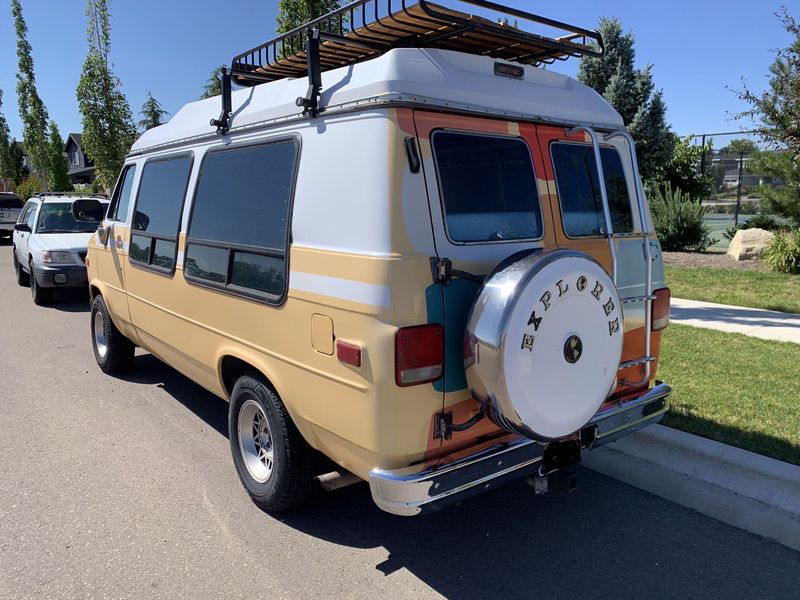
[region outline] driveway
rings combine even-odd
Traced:
[[[382,513],[372,503],[365,483],[321,496],[307,509],[275,518],[253,506],[239,484],[230,458],[226,422],[227,405],[146,353],[138,355],[134,372],[124,378],[104,377],[94,362],[89,339],[88,310],[85,293],[62,295],[53,307],[35,307],[28,291],[14,283],[8,242],[0,241],[0,359],[5,387],[0,425],[0,598],[466,598],[796,598],[800,571],[800,554],[583,468],[576,493],[538,496],[522,481],[431,516],[407,519]]]

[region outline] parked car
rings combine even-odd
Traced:
[[[269,512],[300,506],[313,491],[315,476],[330,486],[360,478],[369,481],[374,502],[386,511],[407,516],[432,510],[526,474],[537,491],[575,486],[569,469],[586,452],[658,421],[667,409],[668,385],[654,380],[662,330],[668,324],[669,304],[660,251],[638,173],[634,145],[618,113],[593,90],[568,77],[538,68],[541,61],[600,53],[599,34],[509,8],[512,18],[565,29],[565,36],[543,37],[457,11],[408,0],[400,12],[348,33],[353,4],[235,58],[222,81],[223,96],[186,104],[168,123],[143,133],[126,159],[105,220],[89,243],[90,327],[96,362],[108,374],[133,366],[134,346],[140,346],[229,402],[229,437],[235,469],[253,501]],[[336,472],[317,473],[316,450],[340,465]],[[374,9],[362,0],[362,15],[384,15],[390,3]],[[93,201],[80,201],[75,214],[100,210]],[[308,48],[309,58],[285,55],[290,48]],[[253,88],[231,92],[231,79]]]
[[[95,213],[81,215],[82,221],[73,217],[73,205],[80,197],[40,194],[28,200],[24,206],[14,227],[13,242],[13,261],[17,283],[23,286],[30,286],[33,300],[38,305],[50,304],[55,288],[84,287],[88,284],[85,263],[88,241],[100,223],[108,202],[94,199],[98,207]]]
[[[22,208],[23,204],[19,197],[14,193],[6,192],[0,192],[0,237],[11,236],[14,230],[14,224],[16,223]]]

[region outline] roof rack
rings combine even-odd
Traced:
[[[104,194],[94,193],[68,192],[36,192],[31,195],[31,197],[41,198],[44,197],[74,197],[85,198],[108,199],[108,195]]]
[[[486,0],[456,0],[460,3],[490,10],[502,16],[560,30],[564,34],[556,37],[529,32],[513,26],[445,7],[425,0],[355,0],[342,7],[238,55],[233,58],[230,71],[223,69],[222,86],[222,111],[219,118],[210,121],[222,134],[228,130],[231,113],[231,80],[241,85],[254,85],[287,77],[309,76],[307,96],[296,99],[304,115],[313,117],[318,114],[322,71],[350,65],[373,58],[395,48],[433,48],[454,50],[537,66],[572,57],[588,56],[601,57],[605,47],[599,33]]]

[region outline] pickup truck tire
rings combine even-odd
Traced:
[[[42,288],[37,283],[33,268],[33,263],[32,260],[29,264],[29,276],[31,293],[33,301],[36,305],[42,306],[51,304],[53,299],[53,291],[49,288]]]
[[[102,296],[97,295],[92,304],[90,317],[93,350],[98,365],[105,374],[112,374],[126,371],[132,368],[135,350],[135,345],[116,328],[110,316]]]
[[[254,503],[266,512],[275,513],[295,508],[307,502],[314,492],[314,452],[297,429],[280,398],[265,382],[259,373],[249,372],[239,378],[233,388],[229,408],[229,437],[234,464],[241,481]]]
[[[13,249],[13,260],[16,279],[19,286],[26,287],[30,287],[30,279],[29,274],[24,271],[18,261],[16,255],[16,251],[17,250]]]

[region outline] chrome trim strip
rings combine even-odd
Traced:
[[[502,444],[444,465],[420,470],[419,465],[393,470],[373,469],[368,476],[373,501],[383,510],[397,515],[410,516],[438,509],[475,494],[480,493],[535,471],[534,465],[542,461],[545,446],[531,439],[519,438],[514,441]],[[668,408],[667,398],[673,389],[667,384],[659,383],[640,396],[597,414],[584,429],[594,427],[597,434],[589,448],[598,447],[659,421]]]
[[[642,364],[648,364],[656,360],[656,357],[652,356],[644,356],[637,359],[627,361],[620,363],[618,370],[622,370],[624,369]]]
[[[638,302],[648,300],[653,300],[656,298],[654,294],[646,295],[634,297],[623,299],[620,301],[624,304]]]

